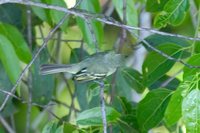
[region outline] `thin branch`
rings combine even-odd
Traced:
[[[101,111],[102,116],[103,128],[103,133],[107,133],[107,127],[106,112],[105,102],[104,95],[104,88],[105,86],[103,81],[93,81],[96,82],[100,87],[100,97]]]
[[[101,105],[101,109],[102,117],[104,133],[107,133],[107,126],[106,113],[105,105],[104,92],[104,85],[103,81],[99,84],[100,86],[100,93]]]
[[[15,133],[15,132],[10,126],[4,118],[0,115],[0,121],[5,128],[9,133]]]
[[[52,101],[63,106],[67,108],[70,108],[70,106],[63,102],[56,99],[52,99]],[[77,112],[81,111],[79,109],[75,108],[73,109]]]
[[[35,6],[47,9],[51,9],[63,12],[80,17],[84,19],[86,18],[90,19],[94,19],[101,22],[105,23],[109,25],[117,26],[118,27],[123,28],[132,32],[132,30],[147,31],[155,34],[159,34],[165,36],[169,36],[181,38],[188,40],[193,40],[200,41],[200,38],[195,38],[182,35],[178,34],[174,34],[160,31],[152,29],[141,27],[136,27],[123,24],[117,21],[110,17],[105,16],[101,14],[97,14],[88,12],[83,10],[77,9],[67,9],[63,7],[52,5],[50,5],[42,3],[30,1],[18,0],[1,0],[0,3],[1,4],[10,3],[14,3],[26,5]]]
[[[57,105],[55,104],[41,105],[37,103],[33,103],[32,101],[31,105],[39,107],[45,109],[53,116],[59,120],[61,120],[61,118],[60,118],[50,110],[48,109],[47,108],[47,107]],[[2,91],[0,88],[0,92],[5,93],[3,94],[9,95],[9,96],[14,98],[20,101],[22,102],[20,103],[27,104],[28,104],[28,102],[23,100],[23,99],[7,91]]]
[[[82,2],[84,0],[78,0],[75,5],[74,7],[75,7],[79,6]]]
[[[123,24],[126,24],[127,22],[126,9],[127,9],[126,6],[127,8],[127,4],[126,0],[123,0]],[[126,29],[122,29],[122,38],[124,42],[127,36]]]
[[[30,63],[24,68],[16,82],[14,86],[12,87],[11,92],[12,93],[14,93],[17,87],[21,81],[23,77],[33,63],[39,55],[41,52],[46,46],[49,40],[53,35],[55,32],[65,20],[68,15],[66,14],[56,26],[50,31],[48,35],[45,39],[41,47],[36,53],[33,57]],[[10,95],[7,95],[2,104],[0,108],[0,113],[4,108],[5,106],[10,97]],[[29,0],[28,2],[30,2]]]
[[[18,97],[12,93],[4,90],[2,89],[0,89],[0,92],[5,94],[8,95],[9,95],[14,98],[20,101],[22,99]]]

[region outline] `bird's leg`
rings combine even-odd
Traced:
[[[105,106],[104,91],[104,84],[103,80],[99,81],[94,81],[99,84],[100,88],[100,97],[101,111],[102,116],[103,128],[103,132],[106,133],[107,133],[107,127],[106,112]]]

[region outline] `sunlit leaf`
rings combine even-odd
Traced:
[[[18,57],[17,56],[14,49],[13,45],[11,43],[5,36],[1,35],[0,36],[0,58],[8,76],[13,84],[16,82],[20,74],[21,70]]]
[[[146,5],[146,10],[150,12],[155,12],[162,11],[165,5],[168,1],[169,0],[147,0]]]
[[[185,65],[184,70],[183,77],[184,79],[191,76],[197,74],[195,73],[200,72],[200,69],[198,68],[189,68],[186,66]],[[193,55],[192,58],[191,56],[187,62],[188,64],[196,66],[200,66],[200,54],[195,54],[197,55]]]
[[[186,126],[187,132],[196,133],[200,132],[200,118],[199,120],[200,116],[200,92],[199,88],[193,90],[185,97],[184,97],[182,105],[182,110],[183,120]]]
[[[58,24],[63,17],[64,17],[66,13],[59,11],[54,10],[50,10],[51,20],[52,18],[53,23]],[[64,1],[62,0],[51,0],[51,5],[54,5],[62,7],[67,8],[67,7]],[[61,25],[61,29],[64,31],[66,31],[66,30],[68,23],[66,19],[65,22]]]
[[[175,25],[176,25],[180,24],[183,20],[185,16],[185,14],[189,7],[189,1],[187,0],[169,0],[166,4],[163,11],[157,15],[154,22],[155,26],[159,28],[164,27],[168,24]]]
[[[172,126],[174,124],[181,118],[182,114],[182,110],[181,108],[183,99],[182,92],[186,89],[188,88],[185,88],[185,83],[183,82],[172,95],[166,110],[165,115],[165,119],[164,119],[166,123],[168,126]]]
[[[27,44],[22,35],[18,30],[18,29],[13,26],[8,24],[0,23],[0,34],[2,34],[9,39],[9,40],[12,44],[16,53],[20,60],[26,63],[29,63],[32,57],[30,56],[32,56]]]

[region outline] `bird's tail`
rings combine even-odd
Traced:
[[[43,64],[45,65],[41,65],[40,70],[40,74],[45,75],[49,74],[53,74],[63,72],[67,72],[73,74],[76,72],[73,72],[72,67],[73,69],[74,65],[67,65],[53,64]]]

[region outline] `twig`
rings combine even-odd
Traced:
[[[103,127],[103,132],[106,133],[107,133],[107,127],[106,112],[105,106],[104,91],[104,82],[102,81],[99,82],[100,90],[100,96],[101,110],[102,115]]]
[[[130,31],[132,30],[147,31],[155,34],[159,34],[165,36],[169,36],[181,38],[188,40],[193,40],[200,41],[200,38],[195,38],[182,35],[178,34],[174,34],[160,31],[152,29],[141,27],[137,27],[126,25],[114,20],[113,18],[105,16],[101,14],[96,14],[88,12],[83,10],[77,9],[67,9],[63,7],[52,5],[50,5],[42,3],[30,1],[18,0],[1,0],[0,3],[0,4],[11,3],[16,3],[26,5],[35,6],[47,9],[51,9],[63,12],[80,17],[84,19],[87,18],[94,19],[101,22],[105,23],[109,25],[117,26],[118,27],[123,28]]]
[[[62,105],[67,108],[70,108],[70,106],[63,102],[56,99],[52,99],[52,101],[58,104]],[[77,112],[81,111],[79,109],[75,108],[73,109]]]
[[[50,110],[47,109],[47,107],[57,105],[55,104],[41,105],[37,103],[33,103],[32,101],[31,105],[39,107],[45,109],[52,115],[59,120],[61,120],[61,118],[60,118]],[[20,101],[22,102],[20,103],[27,104],[28,104],[28,102],[23,100],[22,98],[18,97],[15,95],[9,92],[4,90],[3,92],[0,88],[0,92],[7,94],[5,95],[9,95],[9,96],[14,98]]]
[[[30,63],[24,68],[16,82],[14,86],[12,87],[11,92],[12,93],[14,93],[18,85],[27,71],[39,55],[41,51],[45,48],[49,40],[53,35],[55,32],[65,20],[68,15],[65,15],[57,25],[50,31],[48,35],[45,39],[41,47],[36,53],[33,57]],[[10,97],[10,95],[7,95],[2,104],[0,108],[0,113],[4,108],[5,106]],[[28,2],[30,2],[29,0]]]
[[[14,98],[18,100],[20,100],[22,99],[18,97],[12,93],[4,90],[2,89],[0,89],[0,92],[5,94],[8,95],[9,95]]]
[[[5,128],[9,133],[15,133],[15,132],[6,121],[0,114],[0,121]]]
[[[75,5],[74,7],[76,7],[80,5],[83,0],[78,0]]]
[[[126,14],[126,8],[127,4],[126,6],[126,0],[123,0],[123,23],[126,24],[127,22],[126,17],[127,19]],[[127,37],[126,29],[122,29],[122,37],[123,43],[124,43]]]

